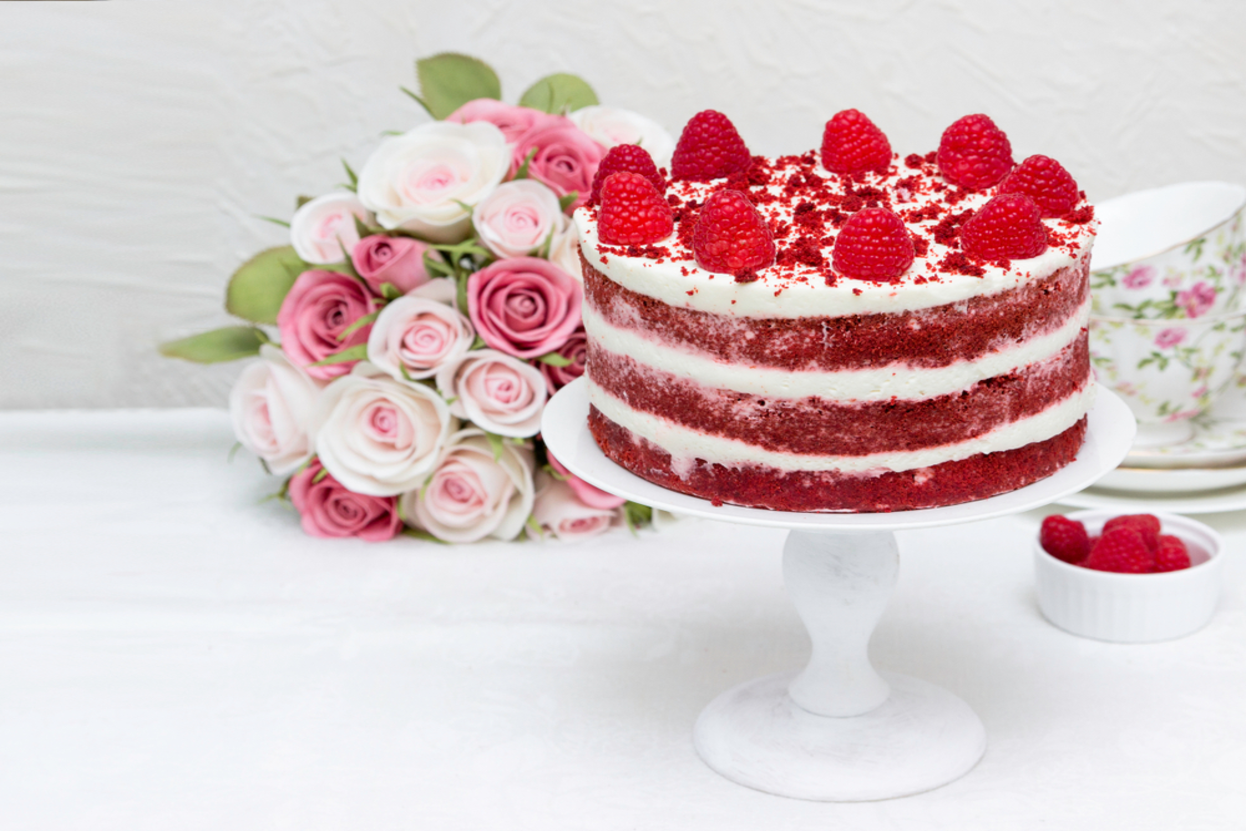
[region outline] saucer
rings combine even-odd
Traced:
[[[1058,504],[1082,508],[1107,508],[1130,513],[1145,512],[1163,512],[1179,514],[1205,514],[1240,510],[1246,507],[1246,485],[1218,490],[1187,494],[1163,493],[1133,493],[1092,487],[1072,495],[1060,498]]]
[[[1104,489],[1134,493],[1177,494],[1195,493],[1230,488],[1246,484],[1246,464],[1232,467],[1208,468],[1139,468],[1122,466],[1110,472],[1094,483],[1093,487],[1100,490]]]

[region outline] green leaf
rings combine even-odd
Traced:
[[[524,93],[519,102],[520,106],[524,106],[550,113],[561,114],[600,103],[597,96],[589,84],[577,76],[563,73],[557,73],[545,77],[536,82]]]
[[[313,477],[312,483],[314,484],[318,483],[327,477],[328,473],[327,469],[323,468]]]
[[[340,342],[344,341],[352,334],[362,327],[374,322],[379,315],[379,311],[362,316],[353,322],[335,338]]]
[[[437,120],[444,119],[468,101],[482,98],[501,99],[500,80],[492,68],[478,59],[455,53],[442,53],[428,58],[417,60],[416,69],[419,86],[419,95],[404,89],[413,98],[418,102]]]
[[[495,463],[501,459],[504,449],[504,442],[503,437],[487,431],[485,435],[489,443],[493,453]]]
[[[236,442],[231,449],[228,454],[227,459],[227,463],[232,463],[237,453],[243,446],[241,442]]]
[[[374,229],[369,228],[357,215],[353,215],[356,230],[361,240],[376,233]]]
[[[299,275],[310,267],[298,257],[291,245],[264,250],[242,265],[232,276],[227,289],[226,308],[231,314],[256,323],[275,324],[283,300]]]
[[[635,502],[629,501],[624,504],[624,517],[627,527],[635,536],[638,528],[646,526],[652,522],[653,508]]]
[[[539,522],[536,519],[534,514],[530,514],[525,521],[525,525],[535,533],[539,538],[544,539],[545,534],[543,529]]]
[[[260,215],[256,215],[256,217],[262,220],[288,228],[290,227],[290,223],[287,221],[272,217]]]
[[[560,210],[564,212],[578,199],[578,191],[572,191],[567,194],[559,198]]]
[[[231,326],[160,344],[161,355],[206,364],[236,360],[258,354],[260,346],[268,342],[267,336],[259,329],[249,326]]]
[[[527,153],[522,164],[518,169],[513,179],[518,180],[526,179],[529,174],[529,167],[532,160],[535,156],[539,148],[533,146]]]
[[[555,352],[551,352],[537,357],[537,361],[556,367],[565,367],[573,364],[575,362]]]
[[[439,539],[426,531],[406,526],[401,533],[408,536],[425,541],[441,544],[448,544],[446,541]]]
[[[314,197],[303,195],[299,195],[296,199],[296,210],[309,202],[313,200]]]
[[[381,291],[382,297],[386,300],[394,300],[403,296],[400,290],[392,283],[388,282],[384,282],[381,286]]]
[[[349,190],[353,192],[357,192],[358,176],[345,159],[341,159],[341,162],[349,178],[349,184],[344,186]]]
[[[314,363],[309,366],[324,366],[358,360],[362,360],[366,358],[367,344],[358,344],[342,351],[328,356]]]

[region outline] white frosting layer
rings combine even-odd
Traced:
[[[897,284],[882,284],[840,276],[836,286],[826,285],[822,271],[829,269],[832,248],[822,248],[829,266],[822,270],[808,266],[797,266],[793,277],[778,276],[775,268],[761,270],[761,279],[750,283],[736,283],[730,275],[705,272],[672,236],[661,243],[677,255],[663,261],[606,253],[603,259],[592,211],[583,207],[574,213],[586,261],[622,287],[675,307],[739,317],[784,318],[890,313],[929,308],[1008,291],[1088,257],[1094,233],[1093,223],[1078,226],[1058,219],[1043,220],[1048,227],[1073,236],[1074,245],[1051,246],[1039,257],[1013,261],[1009,269],[986,264],[984,276],[937,273],[936,264],[952,250],[931,240],[926,256],[917,258]],[[713,189],[714,183],[673,182],[671,191],[701,199]],[[966,195],[953,211],[978,210],[994,195],[994,190]],[[896,207],[910,211],[943,199],[940,193],[917,193]],[[791,222],[792,208],[780,203],[758,208],[767,219]],[[894,187],[896,181],[914,171],[900,171],[875,182],[882,187]],[[912,226],[930,230],[934,221]],[[819,167],[817,173],[828,179],[834,178]],[[915,281],[922,276],[935,279],[920,283]],[[772,184],[771,191],[778,194],[782,188]]]
[[[875,369],[832,371],[795,371],[727,363],[654,341],[630,330],[611,325],[586,304],[583,308],[584,324],[589,338],[607,352],[628,356],[640,364],[711,387],[767,397],[799,399],[814,396],[828,400],[847,401],[922,400],[965,390],[973,384],[1052,357],[1078,338],[1089,317],[1089,300],[1057,330],[988,354],[974,361],[964,361],[942,368],[911,368],[903,363]]]
[[[691,470],[695,458],[725,466],[762,465],[784,471],[834,471],[863,474],[910,470],[968,458],[977,454],[1010,450],[1053,437],[1068,429],[1084,416],[1093,402],[1094,385],[1088,381],[1081,390],[1036,415],[1001,426],[985,434],[963,442],[915,451],[854,456],[810,455],[772,451],[739,441],[703,433],[650,414],[635,410],[587,379],[590,402],[607,418],[672,454],[672,469],[677,473]]]

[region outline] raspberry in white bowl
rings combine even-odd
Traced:
[[[1080,636],[1113,642],[1138,643],[1168,640],[1188,635],[1203,627],[1213,616],[1218,600],[1223,569],[1222,540],[1214,530],[1197,520],[1170,514],[1120,515],[1114,511],[1090,510],[1046,519],[1034,546],[1038,603],[1045,617],[1060,628]]]

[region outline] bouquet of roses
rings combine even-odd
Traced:
[[[649,521],[649,509],[607,494],[570,475],[546,450],[538,434],[547,397],[583,372],[586,349],[577,233],[569,213],[588,200],[599,164],[613,145],[641,145],[660,166],[667,163],[675,142],[659,125],[634,112],[600,106],[591,88],[575,75],[551,74],[526,91],[517,106],[501,103],[497,74],[479,59],[445,53],[416,62],[420,94],[406,90],[436,121],[385,138],[357,172],[343,162],[350,183],[317,198],[301,198],[289,223],[291,245],[265,250],[235,271],[227,287],[226,310],[249,322],[163,344],[164,355],[205,363],[258,356],[241,374],[229,397],[233,424],[240,445],[258,456],[269,472],[286,478],[279,493],[300,513],[305,532],[317,536],[388,540],[400,533],[446,542],[517,538],[524,532],[570,538]]]

